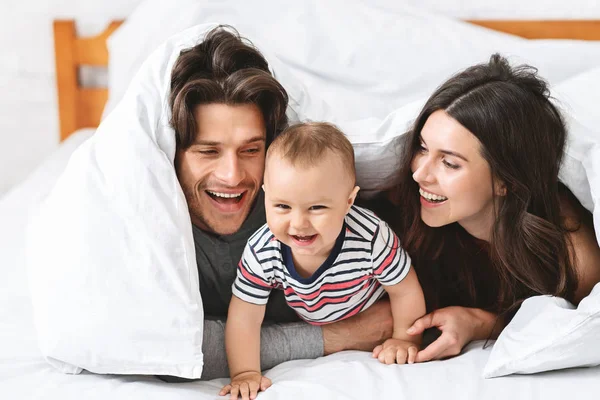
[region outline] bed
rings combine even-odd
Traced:
[[[25,181],[0,200],[0,240],[3,244],[1,268],[3,275],[0,285],[0,379],[0,391],[4,398],[27,399],[162,399],[166,397],[181,399],[218,399],[217,393],[226,380],[169,384],[151,376],[100,375],[84,372],[79,375],[63,374],[46,363],[38,349],[25,268],[26,253],[25,246],[27,217],[51,189],[75,149],[93,135],[95,127],[100,123],[109,94],[107,88],[83,88],[78,84],[77,71],[80,65],[109,66],[106,41],[123,23],[115,20],[102,34],[92,38],[77,38],[73,21],[55,21],[54,26],[61,147]],[[285,363],[270,370],[267,375],[277,384],[258,396],[262,399],[291,398],[377,398],[418,399],[422,398],[561,399],[571,395],[580,398],[596,398],[600,392],[600,367],[580,368],[484,380],[481,373],[492,350],[477,342],[469,345],[460,356],[448,360],[408,366],[382,366],[366,352],[344,352],[315,360],[299,360]],[[600,21],[493,21],[477,20],[469,23],[530,39],[567,39],[600,40]],[[600,73],[575,78],[579,89],[593,85]],[[598,120],[584,110],[582,105],[575,110],[589,127]],[[563,85],[564,100],[568,102],[577,91]]]

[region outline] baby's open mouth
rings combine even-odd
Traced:
[[[295,235],[291,235],[293,238],[299,242],[309,242],[313,240],[317,235],[316,234],[314,235],[305,236]]]

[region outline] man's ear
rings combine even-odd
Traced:
[[[347,210],[348,213],[351,207],[354,203],[357,195],[360,189],[360,187],[359,186],[355,186],[348,197]]]

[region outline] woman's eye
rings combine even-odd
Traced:
[[[445,160],[443,160],[443,164],[447,167],[453,169],[459,169],[460,167],[459,165],[453,164]]]
[[[427,150],[423,143],[421,143],[418,148],[418,151],[422,153],[428,152],[427,151]]]

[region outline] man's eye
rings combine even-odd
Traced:
[[[260,149],[258,148],[253,148],[245,150],[245,152],[251,154],[255,154],[260,152]]]
[[[198,153],[205,155],[213,155],[217,154],[217,151],[215,150],[199,150]]]
[[[326,209],[327,207],[323,205],[314,205],[309,208],[309,210],[319,210]]]

